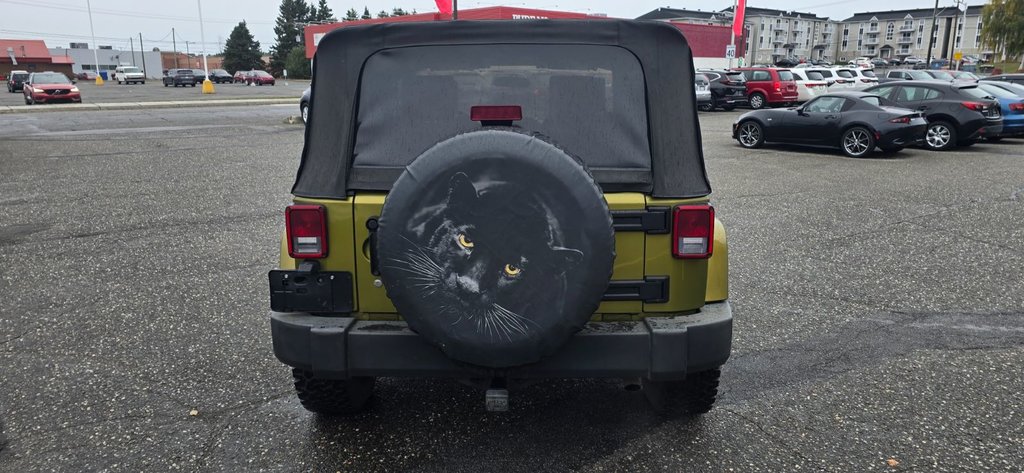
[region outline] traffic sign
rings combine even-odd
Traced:
[[[726,48],[725,58],[727,59],[731,59],[735,58],[736,54],[736,49],[735,45],[727,45]]]
[[[954,53],[954,60],[958,61],[962,60],[963,54],[962,56],[962,52],[958,51]]]

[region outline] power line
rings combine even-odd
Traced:
[[[80,35],[64,33],[54,33],[16,30],[4,29],[0,29],[0,33],[24,36],[31,38],[46,37],[50,38],[71,39],[90,39],[90,35]],[[96,39],[110,42],[127,43],[123,37],[108,37],[96,36]],[[155,40],[144,38],[146,42],[151,43],[170,44],[173,42],[166,39],[168,35],[162,40]],[[204,46],[216,46],[217,42],[207,42]],[[199,44],[199,42],[194,42],[190,41],[191,44]]]
[[[135,11],[100,9],[93,9],[93,14],[102,15],[128,17],[146,19],[169,20],[193,22],[198,23],[198,18],[194,17],[169,15]],[[14,5],[67,11],[87,13],[87,9],[74,5],[41,1],[15,0],[0,0],[0,3],[5,3]],[[206,19],[206,22],[233,24],[237,24],[239,20],[212,18],[214,19]],[[275,23],[271,22],[264,22],[255,21],[246,23],[254,24],[271,25]]]

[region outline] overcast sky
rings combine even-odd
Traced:
[[[201,50],[197,3],[189,0],[171,2],[151,0],[91,0],[98,44],[128,49],[130,36],[134,38],[136,49],[141,32],[146,49],[172,50],[171,29],[176,28],[177,49],[185,51],[187,40],[190,52]],[[91,42],[86,0],[0,0],[0,38],[43,38],[49,47],[66,47],[69,42]],[[206,40],[211,54],[216,53],[235,25],[244,18],[264,50],[268,50],[274,42],[273,24],[278,12],[279,0],[204,0],[203,9]],[[664,0],[611,1],[607,0],[543,0],[520,2],[509,2],[461,0],[459,7],[464,9],[498,5],[607,14],[614,17],[633,18],[659,7],[711,10],[717,10],[733,5],[731,0],[687,1],[667,4]],[[838,19],[846,18],[856,12],[893,9],[894,2],[887,0],[757,0],[747,6],[779,9],[805,11]],[[327,0],[337,17],[353,6],[360,11],[367,5],[372,13],[397,7],[420,12],[435,11],[434,0],[357,0]],[[898,9],[934,7],[933,0],[906,0],[898,3]],[[940,0],[940,6],[949,6],[955,3],[951,0]]]

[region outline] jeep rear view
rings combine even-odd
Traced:
[[[663,23],[620,20],[521,21],[401,23],[341,28],[322,38],[316,54],[305,145],[285,221],[278,267],[269,274],[273,345],[276,358],[292,367],[298,396],[305,408],[324,415],[351,414],[367,407],[377,377],[445,377],[480,385],[490,410],[505,410],[515,387],[537,379],[579,377],[621,378],[642,389],[659,411],[699,414],[711,409],[717,392],[719,369],[731,352],[732,313],[728,302],[727,237],[709,202],[710,187],[704,168],[694,94],[692,57],[685,39],[674,27]]]

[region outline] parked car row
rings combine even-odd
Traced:
[[[980,78],[971,72],[963,71],[936,70],[898,69],[893,69],[885,72],[884,77],[879,78],[879,82],[885,82],[909,80],[940,80],[952,82],[976,83]]]
[[[861,91],[830,92],[817,97],[798,107],[772,110],[757,110],[741,115],[732,126],[733,137],[745,148],[759,148],[767,142],[838,148],[850,157],[864,157],[878,148],[894,153],[908,146],[920,145],[929,150],[943,151],[960,146],[969,146],[981,140],[998,141],[1006,137],[1024,137],[1024,86],[1009,82],[986,80],[975,83],[956,81],[915,79],[909,82],[891,82],[875,85]]]
[[[852,67],[828,67],[814,66],[789,69],[764,66],[756,66],[726,70],[698,69],[698,73],[708,77],[710,84],[711,100],[709,104],[702,105],[702,110],[710,111],[718,108],[730,110],[739,104],[747,104],[754,109],[792,105],[805,102],[829,92],[844,90],[861,90],[878,84],[879,80],[871,69]]]

